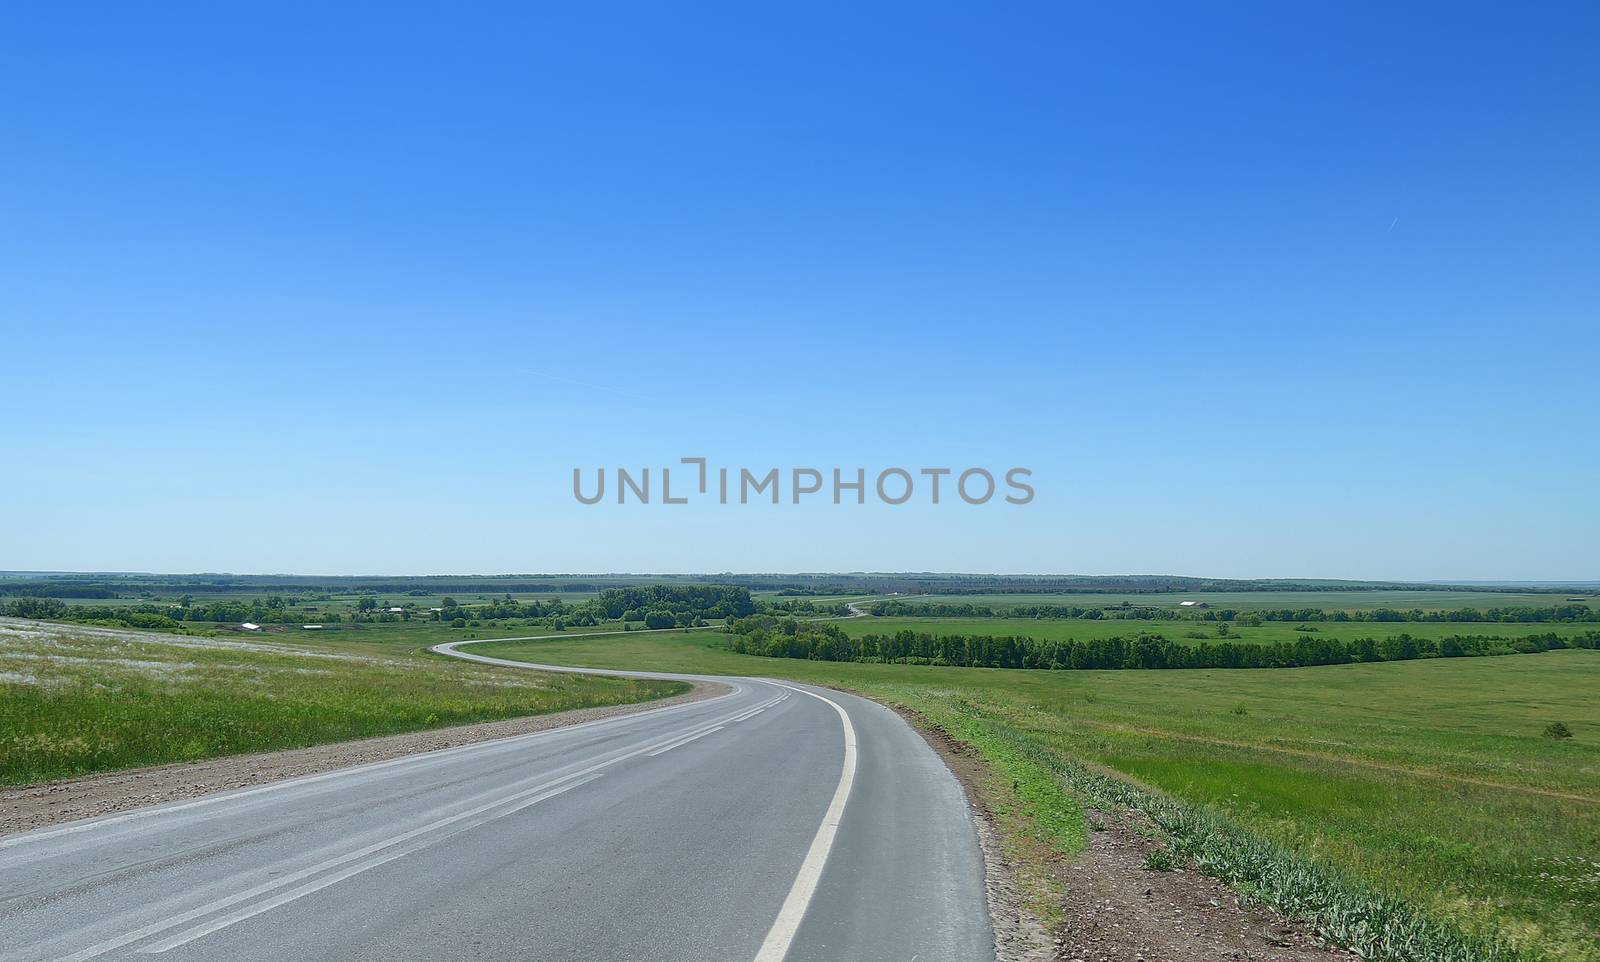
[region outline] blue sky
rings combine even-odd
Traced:
[[[210,6],[98,9],[9,11],[0,68],[0,326],[5,344],[2,568],[353,572],[933,570],[1412,578],[1597,578],[1600,561],[1596,316],[1600,316],[1599,16],[1592,5],[1381,4],[1085,5],[591,5],[386,5],[277,5],[219,20]],[[570,494],[572,468],[658,467],[695,454],[732,467],[1029,466],[1038,494],[1030,505],[579,505]]]

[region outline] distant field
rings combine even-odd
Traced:
[[[1584,591],[1557,594],[1486,591],[1256,591],[1248,592],[1124,593],[1085,593],[949,595],[945,594],[904,595],[887,599],[915,603],[981,604],[997,608],[1041,604],[1075,605],[1089,607],[1120,604],[1177,606],[1180,601],[1199,600],[1214,608],[1232,608],[1241,610],[1319,608],[1330,610],[1367,610],[1381,608],[1436,610],[1514,606],[1546,606],[1563,603],[1570,596],[1600,606],[1600,594]]]
[[[1559,651],[1539,655],[1248,671],[1053,672],[844,664],[749,657],[726,652],[718,632],[693,632],[486,645],[481,652],[560,664],[774,676],[853,688],[918,709],[986,750],[1019,743],[1035,761],[1106,766],[1208,811],[1226,814],[1262,838],[1351,875],[1478,932],[1499,929],[1524,947],[1540,947],[1560,960],[1600,961],[1595,922],[1600,916],[1600,651]],[[1083,843],[1083,819],[1045,820],[1065,848]],[[1570,725],[1576,737],[1558,742],[1541,734],[1553,720]],[[1053,803],[1035,798],[1029,804],[1041,814]]]
[[[937,635],[1014,635],[1040,639],[1085,641],[1150,632],[1180,643],[1201,644],[1226,641],[1237,644],[1266,644],[1310,638],[1324,638],[1345,641],[1363,638],[1379,639],[1404,633],[1420,638],[1438,639],[1452,635],[1489,635],[1513,638],[1527,635],[1551,633],[1567,636],[1600,630],[1600,624],[1520,624],[1468,622],[1317,622],[1315,633],[1297,632],[1293,622],[1270,623],[1257,627],[1228,624],[1229,634],[1225,639],[1217,635],[1218,625],[1228,623],[1184,620],[981,618],[918,618],[872,617],[838,620],[837,624],[854,638],[869,634],[890,634],[905,629]],[[1203,634],[1205,638],[1189,638],[1189,633]]]
[[[528,672],[445,660],[417,653],[418,638],[396,639],[389,645],[279,644],[275,635],[216,638],[166,635],[68,625],[37,626],[0,621],[0,784],[22,784],[116,769],[315,744],[407,731],[643,700],[686,690],[682,684]]]

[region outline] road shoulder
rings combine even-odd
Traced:
[[[875,699],[897,713],[933,747],[967,792],[985,858],[986,886],[999,962],[1185,962],[1198,958],[1245,958],[1273,962],[1302,962],[1350,957],[1346,953],[1324,946],[1311,929],[1259,904],[1250,904],[1219,881],[1182,866],[1153,867],[1152,853],[1165,847],[1137,812],[1089,810],[1090,840],[1083,853],[1063,856],[1029,829],[1016,797],[973,748],[913,710]]]

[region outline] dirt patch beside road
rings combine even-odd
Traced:
[[[1242,905],[1237,894],[1219,881],[1182,867],[1164,871],[1151,869],[1146,860],[1164,849],[1139,812],[1126,811],[1119,814],[1091,811],[1088,847],[1075,859],[1058,865],[1065,886],[1063,926],[1057,936],[1057,959],[1069,962],[1200,962],[1204,960],[1251,960],[1255,962],[1323,962],[1352,955],[1322,947],[1307,926],[1288,920],[1265,905]]]
[[[1321,946],[1310,929],[1262,905],[1242,905],[1238,895],[1219,881],[1182,867],[1158,872],[1146,863],[1162,846],[1139,812],[1091,812],[1088,846],[1074,858],[1046,848],[1014,822],[1019,807],[972,747],[956,739],[918,713],[891,705],[941,756],[968,793],[985,856],[988,894],[999,962],[1324,962],[1352,958],[1350,953]],[[1059,924],[1046,920],[1037,909],[1042,895],[1059,911]]]
[[[304,748],[116,772],[26,786],[0,788],[0,836],[151,805],[185,799],[404,756],[584,723],[712,697],[731,689],[722,683],[697,683],[692,691],[675,697],[632,704],[583,709]]]

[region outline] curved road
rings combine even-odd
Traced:
[[[541,962],[908,962],[989,962],[994,958],[980,851],[959,784],[917,734],[882,706],[837,692],[749,678],[691,679],[723,681],[733,690],[718,697],[570,727],[423,754],[0,838],[0,960],[164,959],[169,960],[537,960]],[[451,656],[527,668],[536,666],[473,655],[453,643],[435,649]]]

